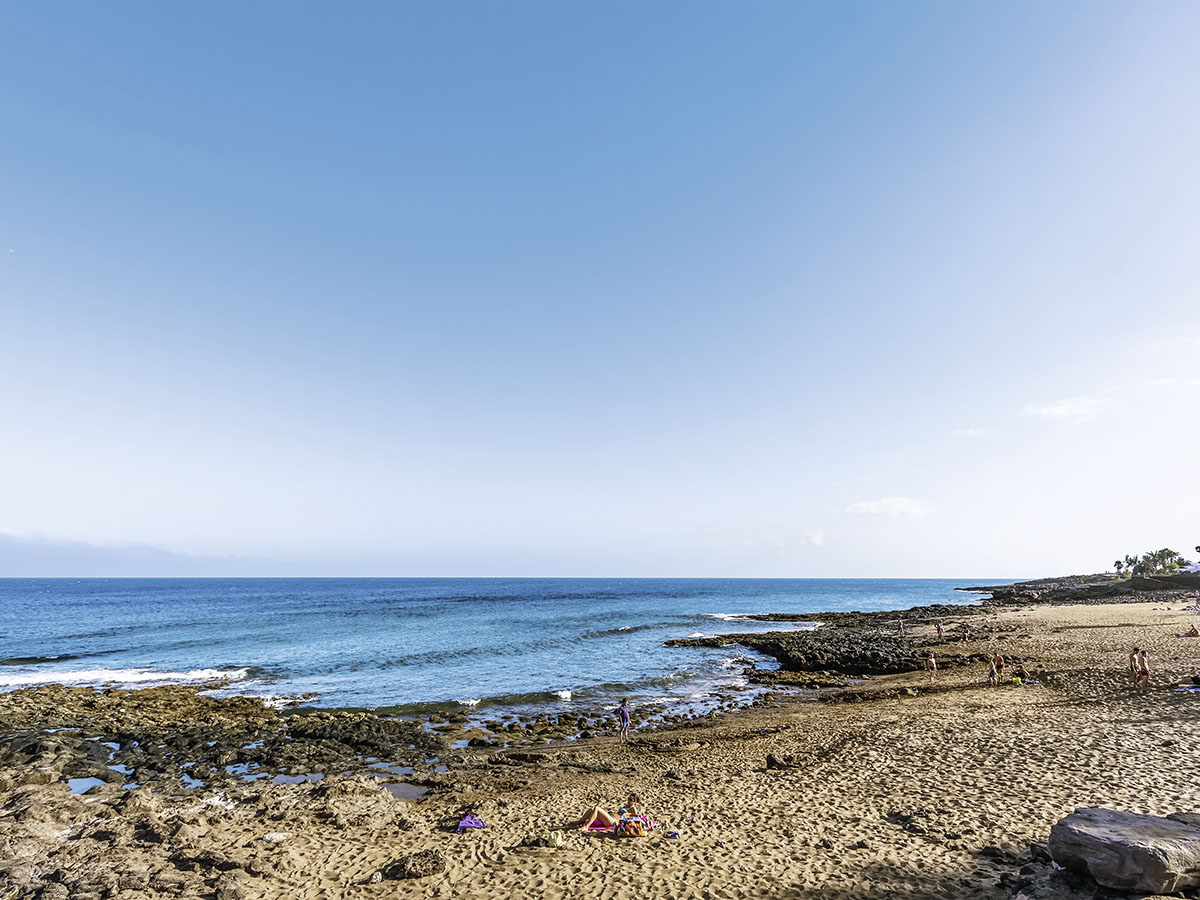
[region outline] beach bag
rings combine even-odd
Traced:
[[[559,849],[563,847],[565,843],[565,836],[563,832],[559,830],[551,832],[548,839],[548,846],[552,849]]]
[[[625,837],[643,837],[646,833],[645,822],[640,818],[633,817],[629,818],[622,818],[618,823],[615,829],[615,835]]]

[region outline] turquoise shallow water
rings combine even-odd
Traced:
[[[643,701],[699,708],[716,692],[738,681],[737,649],[664,648],[663,641],[692,635],[787,628],[737,619],[738,614],[897,609],[935,602],[977,603],[977,596],[953,592],[955,587],[1002,583],[1005,579],[945,580],[835,579],[1,579],[0,584],[0,689],[44,683],[147,685],[166,682],[203,683],[232,679],[222,692],[277,697],[312,695],[306,702],[320,706],[390,706],[431,703],[483,710],[489,706],[575,708],[612,705],[617,696],[629,695]]]

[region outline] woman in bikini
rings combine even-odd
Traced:
[[[641,808],[641,799],[637,794],[631,793],[627,799],[625,807],[620,808],[615,816],[598,806],[593,807],[581,820],[571,826],[583,831],[592,831],[607,830],[613,828],[622,817],[644,817]]]

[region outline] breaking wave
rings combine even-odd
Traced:
[[[145,686],[169,684],[199,684],[241,681],[249,674],[248,668],[224,669],[207,668],[184,671],[156,671],[144,668],[131,668],[117,669],[97,668],[74,670],[38,670],[26,672],[7,672],[0,675],[0,688],[56,684],[76,686],[102,685]]]

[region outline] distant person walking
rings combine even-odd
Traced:
[[[996,682],[999,683],[1003,680],[1005,665],[1005,661],[1003,655],[998,652],[992,657],[992,666],[996,674]]]
[[[970,640],[970,631],[969,626],[966,622],[962,622],[960,625],[961,640],[965,641]]]
[[[631,719],[628,698],[623,698],[620,705],[617,710],[618,722],[618,737],[623,742],[628,742]]]
[[[1139,648],[1134,647],[1128,657],[1128,670],[1131,684],[1135,689],[1138,685],[1139,677],[1139,655],[1141,652]]]
[[[941,620],[936,620],[936,631],[939,642],[944,641],[945,635],[945,631],[944,626]]]
[[[934,653],[931,649],[927,655],[925,664],[928,675],[929,684],[932,684],[937,676],[937,663]]]

